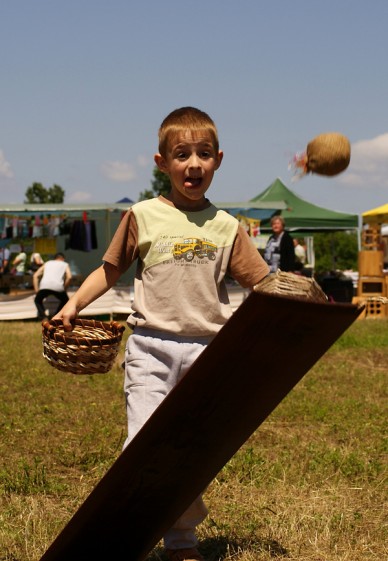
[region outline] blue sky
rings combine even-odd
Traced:
[[[0,94],[0,203],[23,203],[26,188],[36,180],[48,187],[57,182],[66,191],[65,203],[115,202],[125,196],[137,201],[141,191],[150,187],[159,123],[172,109],[191,104],[208,112],[217,123],[224,159],[208,195],[214,201],[250,200],[278,177],[300,196],[319,205],[346,212],[360,213],[388,202],[388,0],[238,0],[222,0],[187,2],[172,0],[108,0],[0,0],[1,89]],[[294,183],[287,164],[294,153],[304,149],[308,141],[321,132],[338,131],[349,137],[352,145],[352,163],[344,173],[331,179],[310,175]]]

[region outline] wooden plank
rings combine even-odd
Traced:
[[[41,561],[104,561],[111,559],[142,560],[158,542],[165,532],[206,487],[222,468],[303,376],[357,317],[361,310],[356,306],[349,304],[316,303],[257,293],[252,293],[196,361],[184,378],[167,397],[102,479],[43,556]]]

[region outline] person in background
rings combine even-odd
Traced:
[[[272,217],[271,222],[272,234],[268,240],[266,246],[264,253],[264,258],[267,264],[269,265],[271,273],[275,273],[279,269],[285,272],[295,271],[295,255],[293,239],[285,230],[285,221],[282,217],[277,215]]]
[[[24,275],[27,256],[25,252],[24,251],[23,247],[21,247],[21,251],[19,253],[14,259],[12,262],[12,273],[18,276]]]
[[[137,271],[132,309],[127,321],[133,331],[126,344],[124,388],[127,406],[128,434],[124,447],[130,442],[166,396],[182,378],[199,355],[231,316],[232,312],[225,285],[226,271],[244,287],[251,288],[268,275],[268,268],[237,219],[214,206],[205,196],[211,184],[214,174],[221,164],[223,153],[219,150],[218,133],[213,120],[204,112],[192,107],[183,107],[172,112],[163,121],[159,130],[159,151],[154,158],[157,168],[169,177],[172,188],[168,195],[142,201],[133,205],[123,218],[103,258],[103,264],[91,273],[54,320],[62,320],[65,331],[73,329],[71,323],[81,310],[112,287],[133,262],[137,260]],[[206,518],[207,510],[200,495],[163,536],[168,561],[203,561],[203,557],[197,548],[196,526]]]
[[[40,254],[36,252],[31,254],[30,263],[28,270],[29,273],[32,274],[36,272],[44,263],[44,262]]]
[[[296,261],[300,263],[304,266],[306,262],[306,251],[301,242],[298,238],[294,238],[293,243],[294,241],[294,245],[295,257]]]
[[[306,251],[305,247],[301,244],[301,239],[300,241],[297,237],[292,241],[294,242],[295,262],[295,271],[299,273],[299,274],[303,274],[303,270],[306,262]]]
[[[1,247],[0,250],[0,273],[1,275],[6,274],[9,272],[10,251],[8,247]]]
[[[33,285],[36,295],[34,300],[38,313],[38,319],[42,320],[46,317],[45,310],[43,303],[48,296],[52,295],[60,301],[55,312],[56,315],[70,299],[66,291],[70,283],[72,276],[69,264],[65,261],[65,257],[63,253],[57,253],[52,260],[47,261],[33,274]],[[41,279],[39,284],[40,277]]]

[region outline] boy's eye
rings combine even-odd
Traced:
[[[185,152],[178,152],[175,157],[180,160],[182,160],[186,159],[187,155]]]

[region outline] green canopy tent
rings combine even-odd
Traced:
[[[309,232],[326,231],[357,230],[359,226],[359,222],[358,215],[344,213],[331,210],[315,205],[303,199],[287,188],[278,177],[268,188],[251,200],[254,203],[270,201],[286,201],[287,208],[276,213],[281,215],[286,220],[286,226],[289,231]],[[261,230],[270,230],[270,219],[263,219],[261,225]]]
[[[343,213],[320,207],[309,202],[300,197],[290,190],[286,186],[278,177],[268,188],[251,200],[252,202],[282,200],[287,203],[287,208],[275,213],[284,217],[286,224],[286,228],[291,234],[305,237],[308,248],[308,260],[313,268],[315,264],[312,233],[327,232],[346,231],[353,230],[357,232],[358,246],[360,248],[359,221],[358,215]],[[261,223],[260,227],[262,234],[271,232],[270,219],[263,219]],[[333,263],[334,261],[334,248],[333,250]]]

